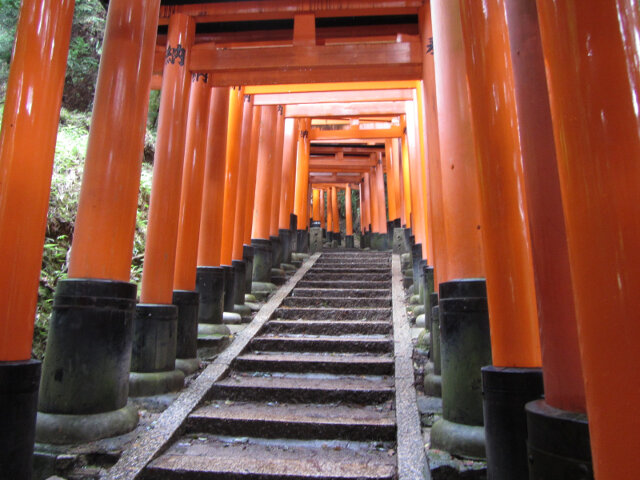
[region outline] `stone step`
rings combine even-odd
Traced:
[[[396,430],[393,401],[374,406],[351,406],[339,404],[326,405],[241,402],[227,402],[219,400],[200,408],[190,415],[187,424],[188,432],[210,432],[219,435],[231,435],[235,437],[249,436],[263,438],[290,438],[302,440],[319,439],[323,440],[332,439],[360,441],[395,441]]]
[[[301,297],[305,298],[314,297],[324,297],[343,298],[347,297],[352,298],[382,298],[391,300],[390,292],[386,289],[350,289],[328,288],[324,289],[314,288],[295,288],[290,295],[293,297]]]
[[[302,278],[305,280],[328,280],[351,281],[369,282],[380,281],[391,281],[391,272],[383,273],[369,273],[365,272],[359,273],[342,273],[338,272],[328,273],[310,271]]]
[[[342,336],[323,335],[311,336],[307,335],[301,336],[269,336],[267,335],[254,337],[249,346],[253,350],[299,352],[329,352],[352,353],[387,353],[393,351],[393,343],[391,338],[387,336],[375,336],[371,335],[353,336],[340,335]]]
[[[356,273],[379,274],[389,274],[389,267],[387,266],[380,267],[380,265],[370,266],[333,265],[326,265],[322,264],[320,265],[315,265],[309,270],[308,274],[325,273]]]
[[[298,282],[297,287],[300,288],[312,289],[323,288],[350,289],[365,289],[372,290],[370,289],[378,290],[385,289],[390,290],[391,286],[391,280],[375,281],[362,281],[364,280],[357,281],[335,280],[312,280],[304,278]]]
[[[323,335],[374,334],[387,334],[391,333],[392,325],[391,321],[360,321],[342,320],[338,321],[326,320],[271,320],[264,325],[263,333],[271,333]]]
[[[237,357],[233,364],[235,370],[247,372],[253,371],[272,372],[301,372],[354,375],[392,375],[394,371],[394,361],[391,356],[379,355],[335,354],[331,355],[312,353],[286,353],[258,351],[253,353],[248,353]]]
[[[392,399],[394,394],[394,384],[392,379],[387,377],[366,377],[317,375],[257,376],[236,372],[225,379],[215,383],[209,393],[210,399],[226,399],[234,401],[252,401],[302,403],[325,403],[340,402],[364,404],[381,403]]]
[[[200,480],[204,479],[249,480],[391,480],[396,476],[396,458],[393,450],[379,447],[374,443],[364,443],[357,445],[345,442],[315,442],[238,439],[203,435],[182,437],[170,448],[147,467],[144,478],[148,480]]]
[[[360,320],[364,319],[371,320],[386,320],[391,318],[391,308],[322,308],[318,307],[312,308],[287,308],[279,307],[274,313],[272,318],[285,319],[297,319],[320,320],[324,319],[345,320]]]
[[[372,308],[391,307],[391,298],[360,298],[348,297],[336,298],[327,296],[317,297],[300,297],[292,296],[284,299],[282,306],[289,307],[319,307],[342,308]]]

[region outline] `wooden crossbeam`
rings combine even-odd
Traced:
[[[416,42],[396,43],[300,46],[235,49],[222,49],[213,44],[198,44],[193,47],[190,63],[190,69],[195,72],[208,73],[210,83],[215,86],[220,86],[294,83],[311,83],[341,81],[406,80],[417,80],[421,78],[422,72],[420,44]],[[159,67],[156,56],[156,72]]]
[[[289,19],[298,14],[313,12],[316,17],[334,17],[384,15],[398,15],[417,14],[419,8],[423,5],[423,0],[322,0],[321,2],[312,0],[281,0],[259,1],[249,1],[198,3],[175,5],[165,5],[161,7],[159,25],[167,25],[170,16],[175,13],[183,13],[195,17],[197,22],[220,22]]]
[[[375,101],[372,102],[332,103],[315,103],[287,105],[285,109],[285,117],[355,117],[365,115],[401,115],[405,113],[405,101]]]
[[[368,147],[346,146],[327,146],[312,144],[310,148],[310,155],[325,155],[334,154],[341,152],[345,155],[354,155],[363,156],[360,158],[367,158],[372,153],[384,153],[386,147]]]
[[[330,103],[371,102],[405,101],[413,99],[411,89],[390,89],[388,90],[367,90],[324,92],[277,93],[275,94],[260,94],[254,95],[254,105],[282,105],[305,104]]]
[[[394,126],[388,129],[362,129],[354,128],[339,130],[323,130],[315,128],[310,129],[309,134],[310,141],[320,141],[333,140],[337,141],[350,140],[377,139],[396,138],[401,137],[403,133],[402,127]]]
[[[362,179],[362,174],[336,173],[332,174],[320,173],[309,173],[309,183],[359,183]]]

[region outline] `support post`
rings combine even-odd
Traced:
[[[456,315],[448,315],[449,306],[453,312],[460,311],[454,301],[444,299],[453,297],[443,291],[443,281],[451,280],[450,284],[459,284],[462,289],[456,296],[461,299],[482,297],[478,291],[465,291],[464,285],[477,285],[477,278],[484,278],[484,270],[481,232],[482,226],[479,208],[480,200],[470,108],[467,91],[465,57],[459,3],[446,0],[432,0],[430,5],[433,25],[434,53],[440,148],[441,152],[444,209],[447,244],[446,271],[447,277],[440,279],[439,291],[440,329],[441,334],[443,411],[451,412],[450,408],[455,408],[457,395],[446,380],[445,355],[446,332],[456,326],[447,324],[448,319],[455,320]],[[459,357],[452,362],[463,362],[467,355],[475,355],[475,361],[481,361],[480,365],[469,363],[475,370],[474,378],[468,377],[467,382],[474,382],[474,390],[465,401],[468,410],[472,415],[445,414],[443,429],[436,428],[437,421],[432,431],[432,444],[454,448],[459,454],[475,457],[484,457],[484,435],[482,427],[482,398],[480,390],[480,368],[492,361],[484,348],[489,345],[487,313],[478,305],[476,309],[477,314],[470,314],[475,322],[486,322],[487,336],[477,340],[485,343],[474,346],[468,343],[462,344],[446,355]],[[459,329],[465,329],[465,316],[461,314]]]
[[[173,286],[173,304],[178,308],[178,317],[176,359],[176,367],[188,375],[199,368],[199,361],[197,357],[198,309],[199,295],[196,289],[196,275],[198,242],[202,202],[203,182],[207,140],[206,135],[211,91],[206,74],[193,73],[191,79],[191,86],[187,125],[186,142],[183,169],[176,257]]]
[[[639,216],[640,191],[637,187],[640,176],[640,130],[638,126],[638,105],[640,78],[637,66],[638,56],[637,33],[640,28],[640,19],[636,6],[626,3],[592,1],[585,4],[573,2],[556,3],[537,2],[545,63],[564,212],[584,380],[595,479],[632,479],[640,466],[640,460],[633,447],[640,421],[632,409],[640,400],[640,372],[637,367],[637,350],[631,340],[640,336],[640,325],[637,321],[640,299],[636,293],[640,285],[640,279],[635,273],[640,269],[640,256],[636,246],[640,240]]]
[[[198,317],[199,332],[205,333],[228,334],[230,329],[223,325],[224,273],[220,266],[221,244],[221,235],[224,183],[229,101],[229,89],[225,87],[213,87],[211,93],[207,134],[207,140],[201,218],[201,225],[198,244],[196,288],[200,295],[200,301]]]
[[[487,0],[482,5],[464,0],[461,7],[463,35],[465,41],[468,79],[478,163],[483,223],[483,238],[490,319],[493,365],[483,368],[484,408],[489,476],[498,480],[526,477],[528,471],[527,434],[524,404],[543,396],[539,332],[525,194],[513,73],[504,5],[496,0]],[[504,295],[508,291],[517,292],[517,295]]]
[[[74,0],[44,2],[25,0],[21,6],[7,88],[7,94],[0,137],[0,184],[2,188],[0,199],[0,251],[1,265],[0,284],[0,471],[4,477],[19,480],[31,480],[37,405],[41,363],[31,359],[33,331],[53,162],[74,6]]]
[[[108,11],[90,132],[69,268],[69,279],[58,282],[42,375],[35,440],[46,443],[65,443],[84,442],[125,433],[133,429],[138,419],[136,407],[127,403],[136,292],[136,286],[129,282],[147,104],[152,69],[160,1],[136,2],[112,0]]]
[[[350,184],[347,184],[345,190],[345,248],[354,248],[353,223],[352,193]]]

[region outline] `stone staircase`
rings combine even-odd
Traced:
[[[398,478],[396,435],[397,431],[395,406],[394,353],[391,290],[391,254],[384,252],[333,251],[323,253],[241,353],[232,361],[229,375],[216,381],[208,392],[205,402],[189,415],[180,433],[163,453],[146,466],[143,474],[144,479],[393,479]]]

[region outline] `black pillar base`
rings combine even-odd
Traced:
[[[306,230],[297,230],[297,253],[309,253],[308,231]]]
[[[435,305],[432,307],[428,325],[430,332],[430,359],[433,365],[432,369],[429,373],[425,375],[424,382],[424,388],[427,395],[441,398],[442,396],[441,358],[439,306],[437,304],[437,293],[434,293],[435,297]]]
[[[178,308],[177,334],[176,357],[176,367],[188,375],[197,369],[199,365],[197,354],[198,312],[200,295],[196,291],[178,290],[173,291],[173,298],[172,303]]]
[[[246,263],[241,260],[233,260],[232,265],[234,269],[234,305],[244,305],[245,301],[246,285]]]
[[[224,293],[223,306],[224,312],[233,312],[234,306],[235,294],[234,289],[234,285],[235,279],[234,270],[233,266],[229,265],[221,265],[224,272]]]
[[[446,450],[453,455],[476,459],[485,457],[483,422],[483,412],[481,382],[481,368],[492,361],[485,279],[462,279],[440,283],[439,302],[443,419],[433,425],[431,439],[433,448]]]
[[[345,238],[345,247],[348,248],[354,248],[354,236],[352,235],[346,235]]]
[[[137,304],[134,326],[134,339],[132,349],[129,395],[133,397],[157,395],[180,390],[184,384],[184,373],[175,368],[177,341],[178,317],[178,310],[175,305],[153,304]]]
[[[420,296],[421,301],[423,301],[424,290],[423,277],[423,270],[421,265],[422,257],[422,243],[418,243],[413,245],[411,250],[412,254],[412,267],[414,286],[414,293]]]
[[[529,469],[529,480],[563,479],[570,480],[590,480],[594,478],[591,455],[587,415],[565,411],[550,406],[543,400],[536,400],[526,404],[525,408],[527,421]]]
[[[243,260],[245,263],[245,294],[251,293],[251,289],[253,272],[253,266],[254,250],[252,246],[244,244],[243,247]]]
[[[252,278],[253,282],[269,283],[271,280],[272,256],[272,249],[270,240],[262,239],[252,239],[252,246],[254,250],[253,269],[253,273]]]
[[[527,434],[526,417],[524,407],[527,402],[541,398],[544,392],[541,368],[504,368],[487,366],[482,368],[483,403],[487,461],[489,477],[493,480],[527,479],[528,473]]]
[[[279,235],[280,241],[282,248],[282,263],[290,264],[291,260],[291,240],[290,231],[286,229],[279,229]]]
[[[271,235],[269,239],[271,243],[272,249],[272,263],[271,268],[280,268],[281,263],[283,262],[283,258],[282,245],[279,236],[275,236]]]
[[[225,277],[224,270],[220,267],[206,266],[197,267],[196,282],[196,290],[200,295],[200,302],[198,312],[198,324],[208,324],[221,325],[223,320],[224,292]]]
[[[37,407],[38,401],[38,388],[40,380],[41,362],[33,360],[15,362],[0,362],[0,478],[20,480],[30,480],[32,476],[32,469]]]
[[[60,444],[89,441],[122,434],[132,430],[137,425],[137,411],[127,405],[135,307],[136,285],[126,282],[103,280],[68,279],[59,281],[56,290],[48,340],[43,364],[38,407],[39,412],[36,427],[36,438],[38,442]]]

